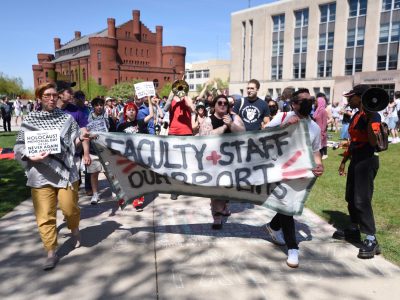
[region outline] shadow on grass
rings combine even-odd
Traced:
[[[17,205],[26,199],[30,197],[30,189],[26,185],[26,179],[24,171],[17,161],[11,160],[0,160],[0,217],[4,216],[4,215],[10,211]]]

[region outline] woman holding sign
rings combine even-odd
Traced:
[[[37,88],[35,92],[36,97],[40,99],[42,110],[32,112],[26,117],[21,125],[21,129],[18,134],[14,150],[16,159],[20,161],[26,170],[27,178],[27,186],[31,187],[31,193],[37,222],[41,238],[47,253],[47,257],[42,269],[49,270],[56,266],[58,259],[56,254],[57,242],[57,230],[56,221],[57,201],[66,219],[67,225],[72,234],[73,247],[80,247],[80,234],[79,230],[80,212],[78,204],[79,172],[74,161],[74,156],[77,146],[81,146],[81,141],[89,139],[88,133],[80,133],[78,125],[72,117],[56,107],[58,95],[55,83],[44,83]],[[48,149],[50,141],[46,142],[46,132],[54,132],[55,130],[59,136],[58,142],[60,151],[54,150],[49,152],[42,149]],[[33,140],[27,141],[25,137],[33,131],[39,135],[43,133],[42,137],[35,147],[27,147]],[[31,150],[36,149],[37,154]],[[47,136],[52,137],[49,133]]]

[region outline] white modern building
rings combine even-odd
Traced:
[[[321,91],[335,101],[340,101],[343,92],[348,90],[355,84],[363,83],[384,88],[392,95],[395,90],[400,90],[399,42],[400,38],[400,0],[282,0],[232,13],[231,18],[231,58],[230,93],[245,94],[246,82],[252,78],[258,79],[261,84],[260,95],[279,96],[283,89],[288,86],[308,88],[312,94]]]
[[[205,82],[209,80],[218,78],[225,82],[229,81],[230,67],[230,61],[226,60],[209,60],[205,61],[201,61],[190,63],[186,63],[185,70],[186,68],[186,74],[185,79],[189,85],[189,96],[198,95],[198,90],[202,88]]]

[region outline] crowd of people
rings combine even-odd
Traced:
[[[379,168],[379,159],[374,153],[378,128],[382,118],[388,116],[390,127],[397,133],[398,120],[393,111],[400,108],[400,92],[387,108],[387,114],[381,117],[379,113],[364,111],[360,99],[367,86],[357,86],[343,96],[348,100],[346,106],[341,107],[338,103],[330,103],[322,92],[312,97],[307,89],[287,87],[278,99],[274,100],[270,97],[259,98],[260,83],[254,78],[247,83],[247,97],[226,96],[217,89],[214,81],[207,82],[199,96],[192,98],[187,95],[178,95],[171,92],[168,97],[155,96],[140,98],[133,97],[124,101],[107,97],[86,98],[82,91],[73,91],[74,83],[61,81],[42,84],[36,90],[37,101],[32,107],[31,113],[23,120],[15,148],[16,158],[26,166],[28,180],[27,185],[31,187],[36,217],[40,235],[47,253],[47,258],[43,268],[47,270],[54,268],[57,262],[56,204],[58,200],[76,247],[80,245],[78,191],[81,179],[81,170],[84,170],[86,195],[91,196],[91,204],[96,205],[101,199],[98,189],[98,174],[104,170],[91,139],[90,131],[116,132],[184,136],[220,135],[235,132],[254,131],[275,126],[289,126],[303,120],[307,121],[315,166],[312,173],[317,177],[324,173],[322,160],[327,158],[328,130],[338,131],[341,126],[341,138],[349,140],[349,146],[339,167],[339,175],[345,175],[345,164],[350,158],[346,190],[346,194],[352,226],[344,231],[335,232],[334,238],[360,241],[360,233],[367,234],[359,253],[359,258],[371,258],[380,251],[375,235],[375,225],[371,206],[374,178]],[[286,245],[288,249],[287,265],[294,268],[299,266],[299,249],[296,239],[294,218],[278,212],[265,228],[273,242],[281,246]],[[24,135],[28,130],[60,129],[62,152],[54,155],[43,153],[29,157],[26,153]],[[211,199],[212,230],[222,230],[224,222],[231,214],[228,201],[220,199]],[[145,204],[142,196],[132,202],[137,211],[142,211]],[[171,194],[171,200],[175,200],[179,195]],[[397,134],[391,142],[398,141]]]

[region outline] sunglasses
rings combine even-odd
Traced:
[[[310,98],[305,98],[307,99],[302,99],[292,100],[291,102],[295,104],[299,104],[303,102],[304,101],[311,101],[314,99]]]
[[[219,106],[228,106],[228,102],[224,101],[217,101],[216,105],[217,104]]]

